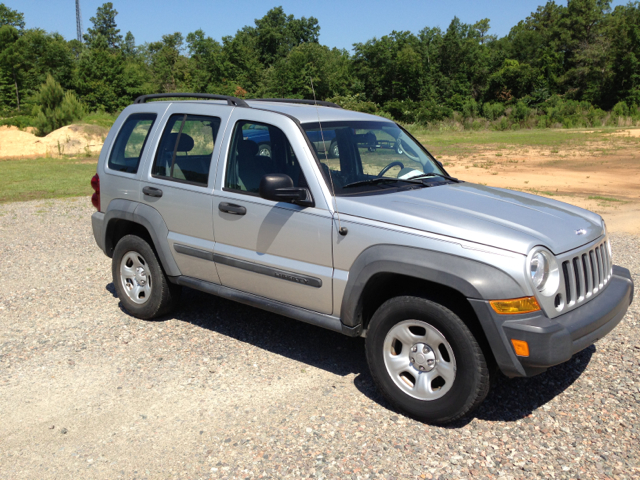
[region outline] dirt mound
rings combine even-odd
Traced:
[[[36,137],[33,133],[33,128],[28,131],[22,131],[12,126],[0,126],[0,159],[15,158],[25,158],[36,157],[87,154],[94,155],[99,154],[109,129],[94,125],[68,125],[52,132],[44,137]]]

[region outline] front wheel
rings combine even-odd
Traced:
[[[388,300],[375,313],[369,325],[366,338],[366,354],[372,377],[387,400],[395,406],[417,419],[433,424],[441,424],[453,421],[472,411],[483,401],[489,390],[489,370],[480,346],[469,329],[461,319],[448,309],[432,301],[417,297],[403,296]]]
[[[126,235],[119,240],[115,248],[112,260],[112,270],[113,282],[118,296],[124,308],[133,316],[144,319],[152,319],[169,312],[178,302],[181,291],[180,287],[169,282],[151,246],[143,239],[134,235]]]
[[[337,142],[336,143],[335,141],[330,144],[329,153],[329,157],[332,158],[339,158],[339,148]]]

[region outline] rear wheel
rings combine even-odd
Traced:
[[[112,260],[112,270],[113,282],[118,296],[124,308],[133,316],[144,319],[152,319],[169,312],[178,302],[182,288],[169,282],[153,250],[146,241],[136,235],[126,235],[117,243]]]
[[[434,424],[441,424],[453,421],[472,411],[483,401],[489,390],[489,370],[480,346],[469,329],[461,319],[448,309],[432,301],[417,297],[403,296],[388,300],[376,312],[370,322],[366,339],[366,355],[373,379],[389,402],[416,419]]]

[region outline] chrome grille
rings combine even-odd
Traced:
[[[608,282],[612,273],[612,260],[609,254],[608,238],[601,243],[562,262],[562,268],[564,276],[566,303],[566,307],[572,307],[588,299],[599,292]]]

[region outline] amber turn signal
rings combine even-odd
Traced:
[[[523,298],[500,300],[493,300],[489,302],[496,313],[503,314],[519,314],[528,313],[540,310],[540,307],[535,297],[523,297]]]
[[[528,357],[529,355],[529,347],[527,342],[521,340],[511,339],[511,342],[514,348],[515,352],[517,356]]]

